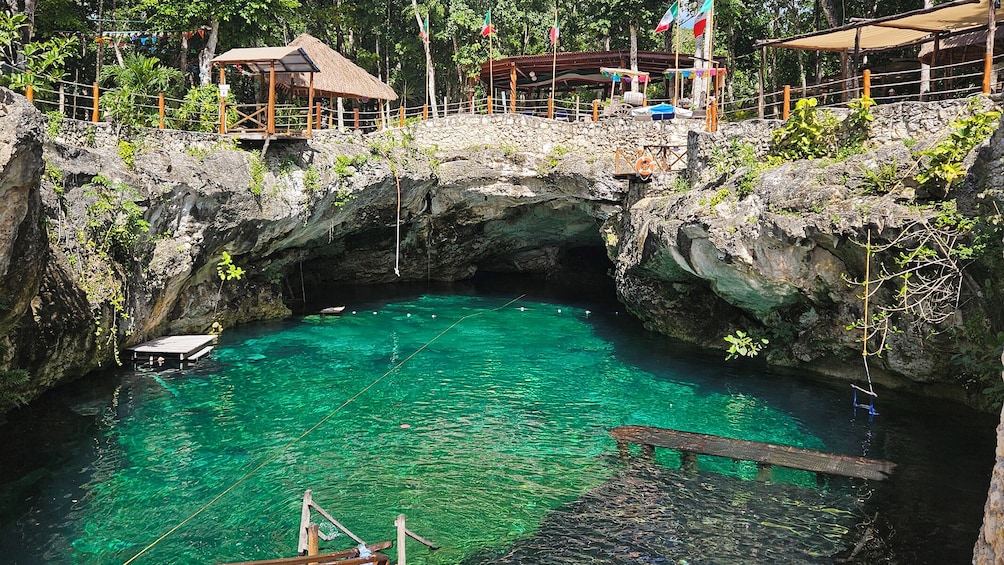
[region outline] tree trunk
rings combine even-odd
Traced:
[[[836,27],[842,24],[840,15],[837,11],[835,4],[835,0],[821,0],[820,3],[823,13],[829,27]]]
[[[199,65],[200,85],[205,86],[211,84],[212,78],[211,62],[215,55],[215,51],[217,46],[219,30],[219,20],[214,18],[211,23],[211,27],[208,39],[204,48],[199,55]]]
[[[427,96],[430,106],[431,115],[434,119],[438,117],[438,112],[436,100],[435,75],[434,65],[431,55],[430,38],[426,38],[423,42],[426,62]],[[412,0],[413,9],[420,32],[424,31],[424,25],[420,14],[418,8],[416,0]],[[456,38],[454,38],[454,47],[456,51]]]
[[[192,77],[188,67],[188,52],[189,46],[188,42],[189,36],[183,33],[181,37],[181,45],[180,62],[179,66],[190,86],[193,85]]]
[[[638,71],[638,57],[637,26],[633,23],[629,26],[630,40],[630,69],[633,71]],[[630,84],[632,92],[638,92],[639,88],[637,77],[633,77]]]

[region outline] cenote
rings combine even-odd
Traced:
[[[873,563],[968,563],[979,528],[994,452],[994,419],[955,405],[883,391],[875,421],[852,411],[848,385],[823,383],[747,361],[724,361],[720,352],[699,351],[646,332],[612,300],[545,293],[532,284],[503,288],[395,288],[342,292],[348,310],[340,317],[299,316],[278,322],[250,324],[225,331],[213,356],[190,369],[121,369],[63,386],[11,415],[1,429],[7,445],[0,474],[0,542],[7,563],[64,562],[86,564],[124,563],[178,525],[134,563],[211,563],[292,556],[295,551],[302,493],[311,488],[314,500],[366,541],[393,540],[395,515],[406,514],[409,528],[443,546],[434,552],[409,544],[408,563],[833,563],[835,554],[847,555],[869,526],[882,541]],[[755,465],[703,458],[698,475],[684,474],[672,452],[658,452],[656,465],[621,461],[606,430],[622,424],[652,425],[894,460],[900,467],[892,480],[881,484],[832,478],[819,486],[813,474],[779,471],[773,483],[757,483]],[[343,535],[321,547],[340,550],[355,545]]]

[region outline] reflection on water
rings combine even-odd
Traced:
[[[834,389],[770,371],[755,363],[724,363],[716,353],[696,352],[643,332],[610,305],[529,300],[500,309],[510,298],[431,294],[354,304],[356,314],[251,325],[226,332],[211,359],[192,370],[120,371],[65,387],[13,416],[1,430],[10,445],[0,473],[0,540],[8,563],[126,561],[172,527],[185,523],[136,563],[236,561],[292,555],[296,544],[300,496],[309,487],[319,503],[366,540],[393,539],[393,517],[405,512],[410,528],[442,545],[438,552],[417,551],[409,563],[530,563],[552,553],[555,562],[737,563],[822,563],[854,544],[862,517],[879,515],[894,535],[885,549],[901,563],[964,563],[977,533],[993,452],[993,423],[961,409],[885,393],[877,421],[854,417],[846,384]],[[705,457],[697,477],[678,473],[678,456],[660,449],[656,467],[622,467],[607,429],[624,424],[652,425],[894,460],[901,466],[895,480],[881,486],[834,479],[819,489],[813,475],[790,470],[769,486],[754,482],[755,465]],[[333,548],[352,546],[343,536],[329,544]],[[205,504],[232,486],[218,504]]]

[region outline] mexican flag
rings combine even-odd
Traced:
[[[659,22],[654,31],[657,33],[667,31],[670,27],[671,23],[675,20],[679,12],[679,0],[678,0],[672,4]]]
[[[694,34],[695,38],[698,37],[704,33],[707,24],[708,18],[708,14],[709,13],[705,12],[700,14],[695,22],[694,27]]]
[[[552,46],[556,45],[560,36],[560,30],[558,24],[557,18],[556,17],[554,25],[550,28],[549,35]]]
[[[491,13],[490,8],[486,14],[484,21],[483,27],[481,31],[481,36],[486,37],[493,33],[495,33],[495,29],[491,26]]]
[[[425,42],[429,42],[429,17],[430,16],[426,15],[421,32],[420,33],[420,38]]]

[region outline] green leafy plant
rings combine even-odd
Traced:
[[[47,127],[46,130],[49,137],[53,138],[57,137],[61,133],[64,120],[65,119],[63,113],[57,110],[46,112]]]
[[[220,121],[220,98],[218,86],[211,84],[190,89],[184,97],[180,106],[173,114],[171,122],[174,126],[194,131],[209,132],[218,132]],[[239,120],[237,110],[231,105],[227,105],[226,118],[229,127]]]
[[[876,118],[870,109],[877,103],[869,96],[865,95],[860,98],[852,100],[848,103],[849,113],[842,124],[843,140],[847,147],[860,151],[871,132],[871,125]]]
[[[953,130],[946,139],[934,147],[920,152],[919,155],[923,158],[921,170],[915,177],[920,186],[926,189],[933,195],[946,196],[952,185],[966,173],[961,164],[970,151],[989,137],[1000,123],[1001,112],[996,110],[977,114],[970,117],[958,120],[952,123]]]
[[[765,346],[769,344],[769,340],[765,338],[755,338],[743,331],[737,330],[734,334],[725,336],[724,340],[730,345],[727,351],[726,359],[731,360],[742,356],[751,358],[757,356]]]
[[[875,195],[888,194],[901,185],[901,181],[898,172],[898,164],[895,160],[891,162],[883,163],[878,165],[877,169],[867,168],[862,169],[863,179],[859,187],[862,194],[869,195]]]
[[[135,171],[136,167],[135,159],[137,151],[136,143],[125,140],[120,140],[118,143],[118,154],[129,171]]]
[[[337,155],[333,169],[334,174],[340,179],[350,177],[354,175],[358,167],[365,163],[368,159],[364,156],[351,157],[344,155]]]
[[[95,236],[96,247],[99,253],[112,253],[120,260],[126,263],[132,256],[130,250],[142,234],[149,230],[149,224],[144,218],[144,210],[135,202],[141,198],[136,190],[125,183],[114,182],[102,175],[96,175],[85,188],[84,195],[94,199],[87,207],[88,228]]]
[[[215,314],[222,292],[223,284],[229,280],[239,280],[246,274],[244,269],[234,264],[231,256],[227,251],[223,251],[221,259],[217,264],[217,273],[221,281],[218,289],[218,293],[214,305],[214,312]]]
[[[736,195],[740,200],[752,194],[755,190],[757,180],[761,172],[778,165],[782,162],[781,158],[772,155],[760,156],[755,147],[751,144],[733,138],[725,145],[718,145],[712,151],[710,161],[717,174],[732,174],[738,171],[739,176],[736,180]]]
[[[304,189],[309,195],[317,191],[321,188],[320,173],[314,165],[309,165],[303,172],[303,177]]]
[[[837,118],[829,111],[816,111],[817,102],[814,97],[797,101],[788,119],[782,127],[774,131],[772,137],[772,154],[787,160],[811,159],[836,154],[837,136],[839,125]]]
[[[111,82],[114,86],[100,100],[107,119],[121,126],[138,126],[153,127],[159,124],[159,110],[155,104],[151,104],[149,98],[161,92],[169,92],[174,84],[180,84],[183,74],[176,69],[161,65],[158,58],[132,53],[123,58],[123,65],[108,65],[103,67],[99,76],[99,82]]]
[[[261,197],[264,184],[264,179],[267,166],[260,152],[253,152],[249,158],[250,172],[250,183],[249,188],[252,194],[257,197]]]

